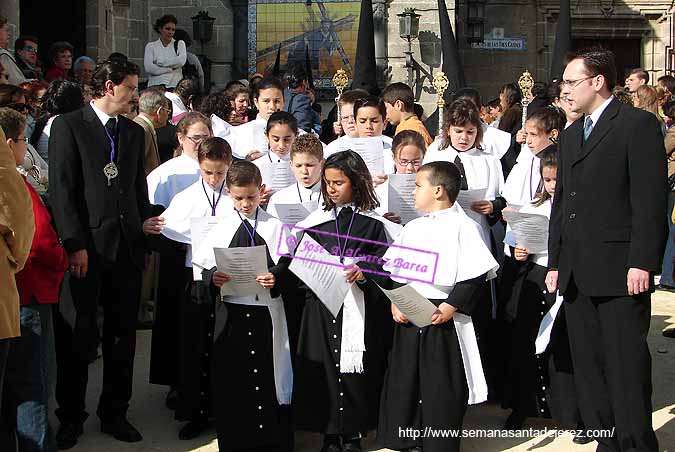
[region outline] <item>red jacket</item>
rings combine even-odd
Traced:
[[[16,274],[16,282],[22,305],[28,304],[33,297],[38,303],[43,304],[57,303],[60,285],[69,264],[68,257],[64,249],[58,241],[56,233],[51,225],[51,216],[37,193],[24,178],[32,199],[35,222],[35,231],[28,259],[23,270]]]

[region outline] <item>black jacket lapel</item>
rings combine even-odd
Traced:
[[[92,160],[97,168],[93,168],[94,171],[103,171],[104,166],[108,163],[111,150],[109,140],[102,124],[92,107],[88,104],[82,110],[83,119],[89,132],[90,142],[89,144],[90,148],[86,150]]]
[[[620,109],[620,101],[613,99],[598,120],[586,142],[584,142],[580,149],[580,152],[572,163],[574,164],[582,160],[591,152],[592,152],[603,139],[613,128],[613,121]],[[582,122],[582,137],[583,135],[583,120]]]

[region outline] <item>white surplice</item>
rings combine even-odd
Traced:
[[[151,204],[161,205],[167,208],[174,196],[187,188],[196,182],[200,176],[200,170],[198,161],[184,154],[173,158],[162,164],[151,172],[147,177],[148,191],[149,199]]]
[[[284,306],[281,296],[274,298],[269,301],[258,300],[253,296],[228,296],[223,298],[224,302],[236,304],[261,306],[266,305],[269,311],[272,323],[273,349],[273,360],[275,383],[277,399],[280,405],[286,405],[290,404],[292,392],[293,374],[291,362],[289,339]],[[193,255],[193,265],[198,268],[207,270],[216,266],[214,248],[228,248],[238,229],[242,224],[242,220],[233,209],[229,214],[220,219],[219,223],[213,228]],[[288,254],[286,235],[287,230],[281,222],[260,208],[257,211],[258,219],[256,232],[266,243],[271,257],[274,263],[278,263],[281,254]],[[248,225],[249,230],[253,230],[255,223],[255,217],[250,218],[242,216]]]
[[[421,295],[429,299],[446,299],[456,284],[482,275],[496,272],[498,266],[489,249],[483,241],[479,225],[465,214],[456,203],[450,208],[428,214],[423,217],[411,221],[404,227],[394,245],[400,245],[407,248],[390,247],[384,257],[387,261],[383,268],[391,273],[391,278],[395,281],[409,285]],[[481,403],[487,399],[487,387],[483,371],[472,321],[470,316],[455,312],[453,319],[461,351],[469,393],[469,404]],[[414,250],[422,250],[438,253],[438,261],[433,273],[433,284],[419,281],[419,276],[415,270],[393,264],[398,258],[407,263],[419,261],[419,253]],[[411,281],[405,277],[416,278]]]

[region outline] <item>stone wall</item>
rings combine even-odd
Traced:
[[[529,70],[537,80],[547,81],[554,41],[560,0],[515,0],[487,1],[485,9],[485,37],[492,44],[508,39],[513,46],[506,50],[491,50],[469,46],[466,41],[466,0],[446,0],[455,35],[457,37],[467,82],[470,86],[478,88],[485,100],[496,97],[500,85],[516,80],[525,69]],[[591,41],[595,39],[635,39],[640,41],[641,55],[640,65],[649,71],[653,80],[672,71],[674,62],[668,62],[669,54],[673,52],[673,11],[670,0],[616,0],[604,3],[613,5],[610,15],[603,14],[599,0],[579,0],[572,2],[573,38]],[[388,2],[388,30],[387,61],[390,68],[389,79],[395,81],[407,81],[404,51],[408,49],[406,42],[398,36],[398,14],[412,6],[420,15],[420,38],[413,43],[414,58],[431,74],[439,69],[438,47],[440,38],[438,19],[437,1],[419,0],[414,1],[392,0]],[[435,96],[430,88],[430,82],[424,73],[414,74],[417,81],[416,96],[428,112],[433,111]]]
[[[212,82],[218,87],[222,87],[230,78],[232,59],[232,15],[228,0],[131,0],[127,2],[108,0],[89,0],[87,6],[87,50],[89,55],[100,60],[113,52],[122,52],[142,67],[145,45],[158,37],[152,26],[157,18],[165,14],[174,14],[178,20],[178,27],[184,29],[192,36],[192,17],[202,10],[207,10],[210,16],[216,18],[214,25],[214,33],[212,41],[204,47],[204,54],[213,61],[212,73]],[[202,53],[201,45],[196,41],[189,50],[197,55]]]
[[[0,15],[5,17],[8,21],[10,34],[9,44],[13,50],[13,45],[14,41],[19,35],[18,25],[19,23],[19,0],[0,0]]]

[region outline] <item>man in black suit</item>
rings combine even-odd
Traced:
[[[103,306],[104,320],[102,341],[104,366],[103,385],[97,411],[103,431],[122,441],[131,442],[142,440],[141,434],[125,419],[132,392],[133,363],[135,351],[135,331],[141,283],[146,251],[144,234],[154,227],[154,219],[149,219],[150,211],[144,167],[144,134],[142,128],[122,115],[129,112],[137,96],[138,66],[128,62],[104,62],[97,70],[93,78],[94,100],[82,109],[58,117],[54,122],[49,144],[51,199],[57,231],[70,257],[70,284],[76,316],[74,325],[70,325],[59,315],[56,321],[58,370],[56,392],[58,405],[57,414],[61,423],[57,436],[59,450],[74,447],[87,415],[85,410],[88,364],[98,344],[99,336],[96,320],[97,305]]]
[[[548,288],[551,292],[558,288],[563,295],[581,414],[587,429],[615,430],[610,438],[596,437],[599,451],[658,451],[658,442],[652,426],[651,387],[651,359],[646,340],[650,321],[650,293],[654,290],[653,273],[659,271],[668,230],[663,215],[667,203],[666,168],[663,140],[657,119],[652,114],[620,103],[611,94],[616,81],[614,56],[610,51],[594,49],[576,54],[565,69],[562,94],[569,100],[572,110],[584,114],[561,135],[556,192],[550,224]]]

